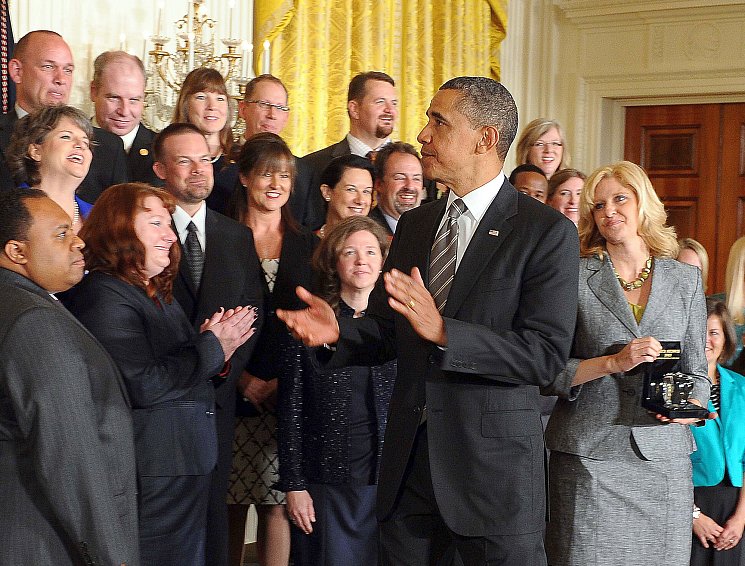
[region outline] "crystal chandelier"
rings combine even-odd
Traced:
[[[163,7],[158,8],[156,32],[150,39],[153,45],[144,61],[146,71],[145,108],[143,114],[143,123],[157,132],[170,122],[182,83],[189,72],[198,67],[209,67],[219,70],[225,80],[229,96],[240,101],[245,90],[245,85],[254,75],[252,68],[253,50],[249,42],[235,38],[233,17],[234,0],[229,1],[229,14],[228,39],[220,39],[216,32],[217,21],[209,16],[205,0],[189,0],[187,13],[175,22],[175,49],[172,53],[165,48],[173,39],[164,34],[162,27]],[[264,42],[263,72],[268,72],[269,44]],[[235,123],[237,116],[237,105],[233,104],[231,123]],[[217,55],[219,42],[225,47],[221,54]],[[241,134],[239,125],[236,135]]]

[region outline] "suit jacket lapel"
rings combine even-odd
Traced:
[[[443,314],[449,317],[454,316],[478,280],[483,271],[490,263],[494,255],[499,249],[512,229],[509,219],[517,214],[517,192],[505,181],[484,215],[471,239],[464,255],[458,267]],[[489,234],[490,231],[498,231],[499,235],[495,237]]]
[[[623,294],[611,267],[608,261],[593,258],[588,264],[588,269],[596,271],[588,277],[588,286],[598,299],[607,309],[611,313],[636,337],[641,336],[639,327]]]

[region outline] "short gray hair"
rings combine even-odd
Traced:
[[[508,90],[500,83],[495,80],[485,77],[473,77],[465,76],[451,79],[444,83],[439,90],[459,90],[463,95],[456,107],[467,118],[474,129],[486,126],[493,126],[499,131],[499,141],[497,147],[497,152],[500,159],[504,160],[517,133],[518,125],[518,112],[514,99]]]

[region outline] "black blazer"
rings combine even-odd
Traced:
[[[368,216],[381,226],[385,230],[388,235],[392,237],[394,234],[384,215],[379,205],[372,208],[368,214]]]
[[[156,133],[140,124],[136,135],[127,157],[127,170],[128,180],[132,182],[144,182],[159,187],[164,186],[164,181],[158,178],[153,169],[154,158],[152,151],[152,146]]]
[[[251,231],[247,227],[208,208],[205,221],[206,241],[205,260],[199,292],[195,291],[188,269],[186,258],[183,254],[179,272],[174,282],[174,296],[183,308],[191,324],[197,328],[221,307],[226,309],[248,305],[258,307],[257,333],[235,352],[230,361],[230,371],[216,390],[217,419],[219,450],[218,477],[223,477],[226,491],[232,459],[236,389],[237,381],[253,350],[260,334],[265,314],[263,307],[264,302],[263,281]],[[225,498],[224,491],[221,496],[224,504]]]
[[[14,109],[7,114],[0,114],[0,189],[15,188],[17,185],[13,179],[11,172],[6,160],[5,150],[9,144],[15,122],[17,121],[17,115]]]
[[[295,185],[295,189],[298,193],[307,195],[308,209],[307,216],[303,224],[314,230],[320,228],[325,221],[326,211],[326,204],[320,192],[320,177],[322,172],[334,158],[352,153],[346,137],[332,145],[307,155],[299,160],[298,173]]]
[[[210,332],[196,334],[177,302],[156,304],[144,291],[113,276],[99,272],[88,274],[67,296],[68,308],[95,336],[114,359],[122,373],[132,403],[138,476],[166,476],[205,475],[211,473],[217,460],[216,433],[214,410],[214,387],[209,379],[224,366],[224,354],[217,338]]]
[[[337,366],[353,363],[370,365],[398,356],[398,376],[392,397],[378,487],[378,517],[386,519],[394,509],[419,426],[422,409],[426,404],[431,478],[440,513],[450,529],[463,536],[507,535],[534,532],[543,528],[545,511],[544,454],[538,386],[551,382],[565,366],[572,340],[576,314],[578,239],[575,226],[555,210],[517,192],[506,180],[482,219],[459,266],[443,313],[448,339],[445,351],[419,338],[405,319],[391,310],[381,281],[372,293],[367,317],[340,320],[341,338],[332,362]],[[384,270],[395,268],[407,273],[416,265],[427,282],[430,249],[446,205],[446,198],[418,207],[402,216]]]
[[[314,276],[311,263],[313,253],[319,241],[318,237],[304,227],[298,233],[286,229],[283,237],[278,270],[273,290],[270,294],[265,278],[262,273],[262,282],[265,295],[264,304],[264,324],[248,366],[249,372],[258,377],[268,380],[280,377],[285,372],[287,359],[297,350],[298,345],[291,336],[285,325],[276,315],[276,309],[297,310],[307,307],[297,296],[295,290],[298,285],[308,289],[314,289]]]

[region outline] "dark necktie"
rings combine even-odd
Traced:
[[[458,219],[467,209],[462,199],[458,198],[452,202],[447,212],[447,218],[438,232],[432,247],[430,259],[430,267],[429,288],[439,312],[443,312],[456,270],[456,263],[458,232]]]
[[[204,262],[204,253],[201,247],[197,234],[197,229],[194,222],[190,222],[187,228],[188,233],[185,242],[184,249],[188,267],[195,289],[199,290]]]

